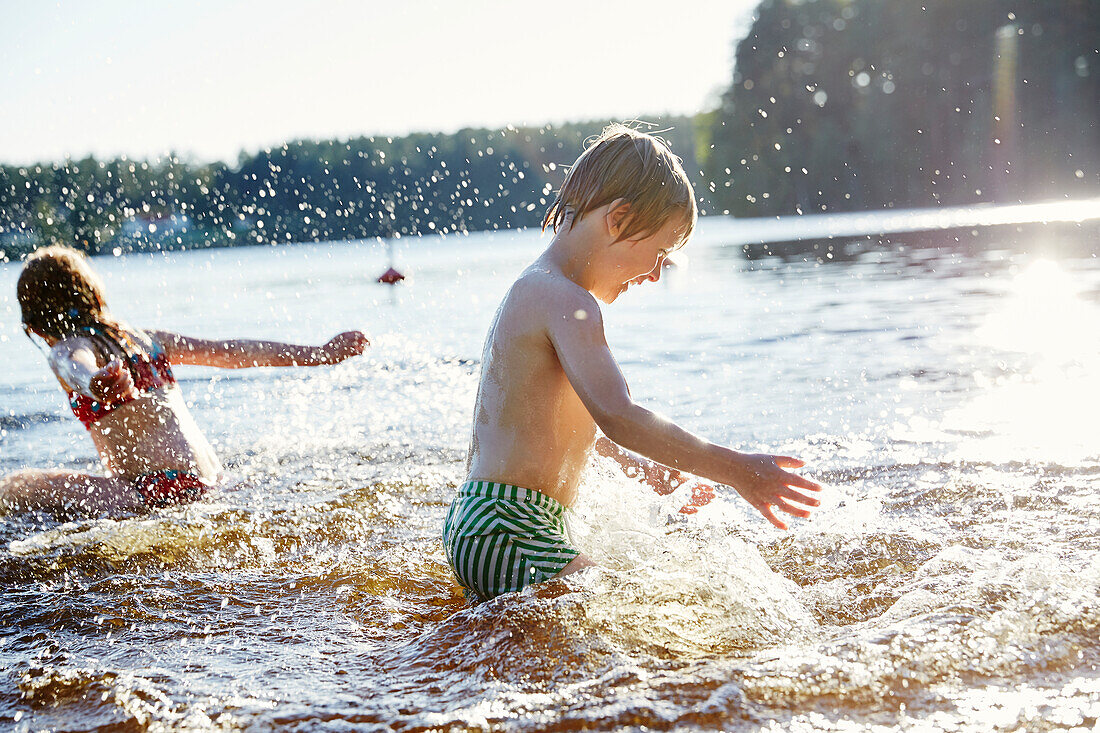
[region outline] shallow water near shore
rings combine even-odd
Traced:
[[[1092,246],[1041,233],[1004,241],[867,251],[824,263],[813,257],[745,259],[728,221],[703,220],[687,266],[605,308],[608,338],[637,399],[716,442],[803,457],[809,474],[829,486],[821,512],[785,533],[773,529],[730,491],[693,516],[679,515],[677,496],[659,497],[595,461],[568,522],[575,541],[604,567],[471,607],[450,576],[439,537],[447,502],[461,480],[484,331],[510,282],[545,242],[534,231],[399,241],[396,261],[412,278],[394,289],[372,282],[387,265],[384,247],[374,242],[231,249],[95,259],[115,311],[137,325],[211,337],[247,336],[318,342],[348,327],[366,330],[374,343],[367,355],[332,368],[223,371],[182,367],[176,371],[190,408],[226,463],[229,485],[198,504],[116,519],[17,515],[0,520],[0,723],[23,730],[597,729],[858,730],[880,725],[959,730],[1093,730],[1100,718],[1100,375],[1100,266]],[[35,466],[94,468],[94,452],[37,352],[20,332],[14,294],[17,264],[0,269],[0,472]]]

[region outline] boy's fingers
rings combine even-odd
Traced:
[[[692,496],[696,499],[702,499],[709,501],[716,497],[716,493],[713,487],[708,485],[698,485],[692,488]]]
[[[788,488],[779,492],[779,499],[787,501],[795,501],[808,506],[815,507],[820,506],[820,500],[805,495],[801,493]]]
[[[809,518],[812,514],[811,510],[791,504],[788,500],[781,498],[777,506],[785,512],[794,516],[805,518]]]
[[[704,506],[716,497],[714,491],[708,487],[696,486],[692,488],[690,497],[686,507],[693,507]]]
[[[775,463],[779,466],[785,468],[799,468],[805,465],[804,461],[794,457],[788,456],[774,456]]]
[[[761,514],[770,522],[779,529],[786,530],[788,529],[787,525],[775,515],[771,505],[765,504],[757,508]]]
[[[821,485],[811,480],[789,472],[784,472],[785,483],[790,486],[795,486],[814,491],[818,491],[822,490]]]

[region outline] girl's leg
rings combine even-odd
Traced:
[[[28,469],[14,473],[0,479],[0,510],[11,511],[30,510],[63,511],[68,513],[95,514],[129,512],[139,511],[144,508],[141,498],[129,482],[121,479],[69,471]]]

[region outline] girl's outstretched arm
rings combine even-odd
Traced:
[[[268,366],[313,366],[335,364],[362,353],[369,342],[365,335],[357,330],[339,334],[321,346],[304,346],[271,341],[231,339],[223,340],[210,340],[193,338],[169,332],[153,330],[149,332],[164,348],[170,361],[179,364],[210,366],[224,368],[238,368]]]

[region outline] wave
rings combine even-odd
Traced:
[[[31,412],[16,414],[0,415],[0,429],[5,430],[22,430],[30,428],[36,425],[60,421],[65,418],[57,413],[45,412]]]

